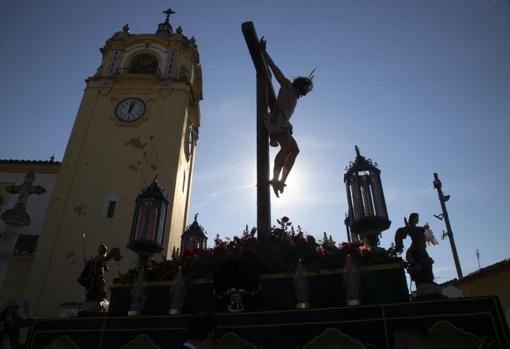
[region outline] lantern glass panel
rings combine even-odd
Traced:
[[[138,199],[136,202],[133,220],[130,237],[130,241],[132,241],[136,239],[137,228],[139,219],[139,215],[140,209],[139,210],[140,205],[140,201]]]
[[[157,232],[156,241],[158,244],[163,245],[163,240],[166,217],[167,209],[168,204],[164,201],[163,200],[160,204],[160,212],[158,228]]]
[[[146,228],[148,221],[150,210],[149,199],[143,199],[141,202],[138,212],[138,215],[136,228],[134,236],[134,240],[144,240],[146,239],[145,234],[146,236]]]
[[[146,240],[149,240],[154,241],[156,237],[157,228],[158,224],[159,208],[155,199],[150,199],[149,201],[148,222],[146,233]]]

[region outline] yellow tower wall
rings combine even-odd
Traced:
[[[150,184],[156,175],[170,202],[166,223],[165,241],[163,255],[169,257],[174,246],[178,248],[187,219],[194,151],[188,159],[184,151],[185,135],[190,126],[199,127],[199,115],[198,102],[201,97],[201,78],[197,73],[193,82],[188,71],[199,70],[197,49],[179,36],[171,40],[154,35],[136,35],[117,33],[103,49],[104,60],[96,76],[87,80],[87,85],[68,144],[39,242],[25,295],[35,316],[56,316],[62,303],[84,302],[85,291],[76,281],[84,266],[83,259],[96,256],[99,244],[104,243],[109,247],[119,247],[124,257],[120,262],[109,261],[110,270],[106,275],[107,286],[111,284],[113,278],[135,267],[136,256],[125,247],[128,243],[136,197],[143,188]],[[121,71],[106,77],[112,50],[115,46],[124,48],[123,65],[127,66],[134,55],[149,52],[158,58],[159,65],[158,74],[133,74]],[[114,114],[115,106],[126,97],[142,98],[146,105],[146,113],[136,122],[122,122]],[[172,77],[162,78],[159,72],[165,65],[165,50],[177,51],[177,68]],[[112,199],[117,202],[114,217],[106,217],[107,202]]]

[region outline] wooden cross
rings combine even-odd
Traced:
[[[270,166],[269,163],[269,137],[265,122],[267,115],[268,107],[272,109],[276,101],[276,96],[271,81],[271,74],[263,54],[260,49],[259,40],[255,30],[253,22],[244,22],[242,25],[242,31],[252,59],[256,72],[257,96],[257,121],[256,125],[257,133],[257,230],[258,238],[261,239],[270,235],[271,219],[270,190],[269,185]]]

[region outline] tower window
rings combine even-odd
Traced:
[[[101,217],[106,218],[111,218],[115,215],[115,211],[118,203],[120,199],[120,195],[118,193],[114,192],[108,192],[105,196],[103,200],[101,212]]]
[[[141,54],[136,56],[135,56],[131,62],[129,69],[129,72],[135,74],[156,74],[158,67],[158,61],[156,57],[150,54]]]
[[[116,201],[109,201],[108,204],[106,215],[106,217],[111,218],[114,216],[116,205]]]
[[[189,160],[194,148],[195,142],[195,138],[193,126],[189,126],[186,132],[186,134],[184,138],[184,152],[187,160]]]

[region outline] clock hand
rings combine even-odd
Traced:
[[[133,109],[136,102],[134,101],[132,101],[129,108],[128,112],[131,113],[132,109]]]

